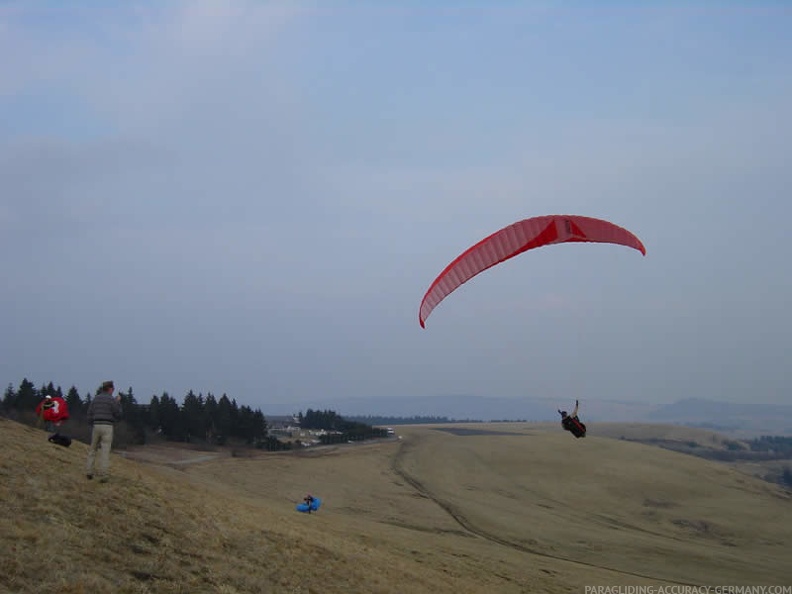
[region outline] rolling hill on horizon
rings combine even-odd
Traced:
[[[764,435],[792,435],[792,405],[725,402],[700,398],[684,398],[671,403],[645,403],[630,401],[599,399],[581,399],[581,417],[591,422],[627,422],[668,423],[702,427],[745,437]],[[500,420],[522,420],[537,422],[558,420],[558,408],[570,410],[575,400],[561,401],[556,399],[527,397],[521,398],[488,397],[468,394],[385,398],[380,399],[354,398],[327,399],[312,402],[273,406],[268,410],[273,414],[289,414],[310,408],[331,409],[346,417],[368,416],[415,417],[445,417],[451,420],[473,420],[485,422]]]

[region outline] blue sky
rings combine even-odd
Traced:
[[[0,270],[6,288],[0,293],[0,381],[17,384],[22,378],[90,389],[109,377],[147,401],[152,393],[222,392],[263,409],[344,398],[468,394],[665,402],[692,396],[739,402],[788,403],[792,324],[789,238],[792,118],[792,8],[783,3],[495,3],[186,1],[115,3],[0,2]],[[480,275],[440,304],[422,330],[416,318],[420,299],[435,276],[462,250],[497,229],[522,218],[556,212],[606,218],[635,232],[647,246],[647,256],[611,245],[563,245],[534,251]]]

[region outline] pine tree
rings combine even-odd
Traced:
[[[11,383],[9,383],[5,391],[2,403],[3,407],[6,411],[9,411],[16,406],[17,395]]]
[[[182,424],[185,430],[184,440],[190,441],[190,437],[200,437],[202,440],[205,434],[204,411],[203,401],[202,397],[196,396],[191,389],[183,400],[183,404],[181,410]]]
[[[204,432],[206,441],[211,443],[215,441],[217,432],[218,404],[214,396],[208,392],[204,406],[205,413],[204,420]]]
[[[231,402],[225,393],[224,393],[218,402],[218,406],[216,422],[217,436],[217,440],[218,444],[222,445],[226,443],[228,439],[232,434],[233,428],[233,410]]]
[[[67,393],[65,400],[71,417],[83,417],[83,404],[80,398],[78,390],[75,386],[71,386]]]
[[[184,437],[184,432],[181,420],[181,413],[177,402],[164,391],[160,399],[159,408],[160,425],[162,429],[162,434],[171,439],[181,441]]]
[[[162,433],[160,410],[160,399],[154,394],[151,399],[146,420],[148,427],[156,433]]]
[[[145,421],[143,413],[134,396],[131,386],[126,393],[122,392],[119,393],[123,419],[126,425],[131,432],[131,438],[132,442],[138,445],[143,445],[145,442]]]
[[[15,408],[25,410],[34,410],[40,399],[40,397],[33,383],[24,378],[19,387],[17,393],[16,404]]]

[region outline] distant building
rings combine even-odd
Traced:
[[[268,427],[268,431],[270,435],[278,437],[288,437],[290,438],[300,434],[301,429],[300,428],[296,418],[293,415],[279,416],[272,415],[274,416],[266,416]]]

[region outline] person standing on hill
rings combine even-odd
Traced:
[[[46,395],[38,404],[35,410],[36,414],[44,423],[45,430],[49,432],[54,432],[54,423],[53,419],[56,415],[56,405],[53,399],[50,395]]]
[[[104,381],[99,393],[94,397],[89,406],[87,414],[88,423],[92,426],[92,436],[87,458],[86,476],[89,480],[93,478],[96,453],[99,448],[99,458],[98,473],[101,482],[106,482],[108,478],[109,464],[109,457],[112,444],[114,428],[115,423],[121,419],[122,414],[120,402],[120,396],[113,398],[114,386],[113,381]]]

